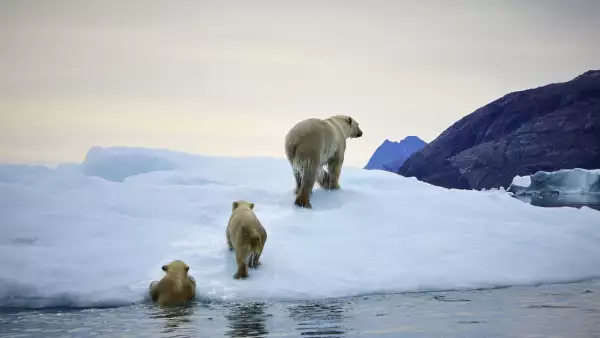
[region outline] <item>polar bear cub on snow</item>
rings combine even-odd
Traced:
[[[238,268],[237,272],[232,276],[236,279],[244,278],[248,277],[248,267],[256,269],[261,264],[259,260],[263,251],[267,238],[267,233],[254,213],[254,203],[242,200],[232,202],[232,212],[226,230],[226,238],[228,247],[230,251],[235,251]],[[249,257],[249,263],[245,263]]]

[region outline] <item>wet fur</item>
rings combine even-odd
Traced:
[[[152,300],[158,304],[158,305],[167,306],[173,305],[194,299],[195,295],[196,283],[194,278],[188,274],[189,266],[182,261],[176,260],[167,265],[162,265],[162,270],[166,272],[166,275],[159,281],[154,281],[150,284],[149,291]]]
[[[230,251],[235,251],[238,268],[237,272],[232,276],[236,279],[244,278],[248,277],[248,268],[258,268],[261,263],[259,261],[267,239],[267,235],[266,231],[254,213],[254,203],[241,200],[232,202],[232,213],[230,217],[226,231],[226,240]]]
[[[287,133],[285,140],[285,152],[292,169],[296,184],[295,190],[296,198],[294,204],[305,208],[312,208],[310,197],[315,183],[328,190],[340,189],[339,180],[343,164],[346,147],[346,140],[350,138],[357,138],[362,136],[362,130],[358,127],[358,122],[348,115],[336,115],[325,119],[310,118],[299,122]],[[327,172],[322,168],[327,165]]]

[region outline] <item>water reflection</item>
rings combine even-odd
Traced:
[[[296,330],[301,331],[301,335],[305,335],[313,337],[333,337],[343,335],[348,331],[343,325],[345,319],[343,306],[343,302],[330,301],[326,302],[310,302],[289,307],[290,317],[296,322],[298,326]]]
[[[432,293],[440,296],[433,299],[431,293],[391,295],[307,302],[280,302],[269,304],[234,304],[223,302],[196,302],[190,306],[162,308],[148,304],[111,308],[72,309],[58,308],[38,310],[28,309],[0,309],[0,336],[28,338],[91,337],[123,338],[194,337],[325,337],[338,338],[343,336],[378,337],[424,337],[471,338],[487,336],[506,337],[600,337],[600,279],[578,283],[512,287],[470,291]]]
[[[150,318],[155,319],[163,319],[163,333],[178,333],[176,337],[194,337],[194,330],[192,316],[194,315],[195,307],[192,302],[180,305],[168,307],[162,307],[156,306],[153,313],[150,314]]]
[[[267,315],[265,311],[267,307],[264,303],[251,303],[249,304],[241,304],[231,307],[229,313],[224,316],[229,320],[228,330],[225,334],[229,337],[263,337],[269,334],[265,324]]]

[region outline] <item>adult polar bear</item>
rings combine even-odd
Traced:
[[[285,140],[285,150],[287,158],[291,165],[296,182],[295,195],[296,193],[295,205],[311,209],[310,197],[315,181],[322,187],[326,189],[339,189],[339,179],[346,149],[346,139],[361,137],[363,133],[359,127],[358,122],[348,115],[335,115],[325,119],[311,118],[298,122],[287,134]],[[327,173],[322,169],[325,164],[327,165]]]

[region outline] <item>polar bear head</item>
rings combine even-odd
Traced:
[[[187,276],[187,274],[190,268],[187,264],[180,260],[175,260],[168,264],[166,264],[162,266],[162,270],[166,272],[168,274],[180,276]]]
[[[359,126],[358,122],[350,116],[346,115],[336,115],[329,118],[334,121],[337,125],[343,129],[347,138],[357,138],[362,137],[363,133]]]
[[[237,201],[233,201],[232,206],[232,210],[235,210],[239,208],[246,208],[252,210],[254,207],[254,203],[243,200],[239,200]]]

